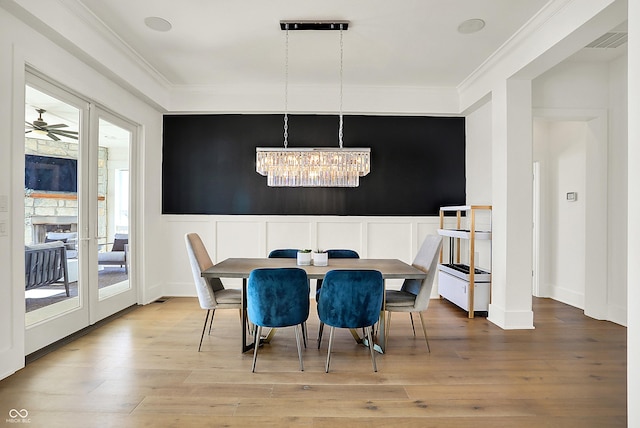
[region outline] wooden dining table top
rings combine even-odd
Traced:
[[[328,271],[336,269],[368,269],[380,271],[384,279],[423,279],[427,276],[425,272],[397,259],[329,259],[327,266],[297,265],[296,259],[292,258],[228,258],[202,272],[202,277],[231,278],[248,278],[252,270],[260,268],[273,268],[296,267],[306,270],[309,279],[322,279]]]

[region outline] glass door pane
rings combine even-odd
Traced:
[[[130,290],[129,271],[131,258],[129,248],[129,152],[132,133],[128,130],[100,117],[98,128],[99,141],[97,166],[98,178],[98,231],[97,235],[98,247],[98,283],[100,300]]]
[[[137,290],[135,284],[135,261],[134,252],[135,232],[132,228],[134,215],[131,203],[135,196],[134,175],[130,168],[132,148],[136,133],[136,127],[125,120],[97,106],[94,110],[96,119],[92,124],[91,133],[97,143],[91,157],[92,172],[97,188],[97,202],[90,210],[95,213],[96,218],[94,254],[98,255],[92,270],[92,284],[97,284],[97,289],[91,286],[90,295],[90,318],[93,323],[137,303]]]
[[[24,233],[25,251],[25,298],[27,327],[76,309],[80,308],[83,294],[79,274],[79,201],[78,184],[80,180],[79,138],[80,109],[31,86],[26,86],[25,99],[25,225]]]

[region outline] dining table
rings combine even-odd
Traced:
[[[398,259],[369,259],[365,258],[337,259],[329,259],[327,266],[307,265],[298,265],[296,258],[228,258],[203,271],[200,275],[207,278],[242,278],[242,351],[246,352],[254,348],[255,344],[252,342],[247,344],[246,327],[247,323],[246,304],[247,279],[253,270],[261,268],[289,268],[296,267],[305,270],[309,279],[323,279],[328,271],[338,269],[355,269],[376,270],[381,272],[385,285],[387,279],[422,279],[426,278],[427,273]],[[372,346],[379,352],[384,354],[385,346],[385,314],[383,302],[380,314],[377,343]],[[368,344],[352,330],[355,339],[360,343]]]

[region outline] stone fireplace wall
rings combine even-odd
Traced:
[[[69,218],[77,219],[78,211],[78,201],[76,192],[56,192],[34,191],[30,189],[25,189],[25,244],[41,242],[41,233],[37,233],[35,228],[31,221],[32,217],[45,218],[51,218],[51,231],[77,231],[77,221],[70,223]],[[30,138],[25,138],[25,154],[48,156],[73,159],[78,159],[78,143]],[[100,146],[98,156],[98,237],[106,237],[107,229],[107,184],[108,172],[107,168],[108,156],[108,149]]]

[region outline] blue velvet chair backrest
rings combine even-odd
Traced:
[[[320,291],[317,308],[319,317],[322,322],[330,326],[342,328],[359,328],[372,326],[378,321],[383,301],[384,285],[382,275],[378,270],[331,270],[325,275],[322,287]]]
[[[354,250],[346,249],[331,249],[327,250],[328,259],[337,259],[356,258],[360,258],[358,253]],[[317,282],[316,297],[316,301],[318,298],[319,292],[321,288],[323,283],[323,279],[318,279]]]
[[[358,253],[356,251],[348,249],[329,249],[328,251],[327,249],[328,257],[329,258],[336,258],[334,259],[343,258],[360,258]]]
[[[303,323],[308,319],[309,311],[309,284],[306,272],[299,268],[263,268],[253,270],[250,274],[247,285],[247,307],[249,319],[254,323],[263,327],[283,327],[292,326]]]
[[[274,249],[269,253],[268,257],[271,258],[297,258],[297,255],[298,249]]]

